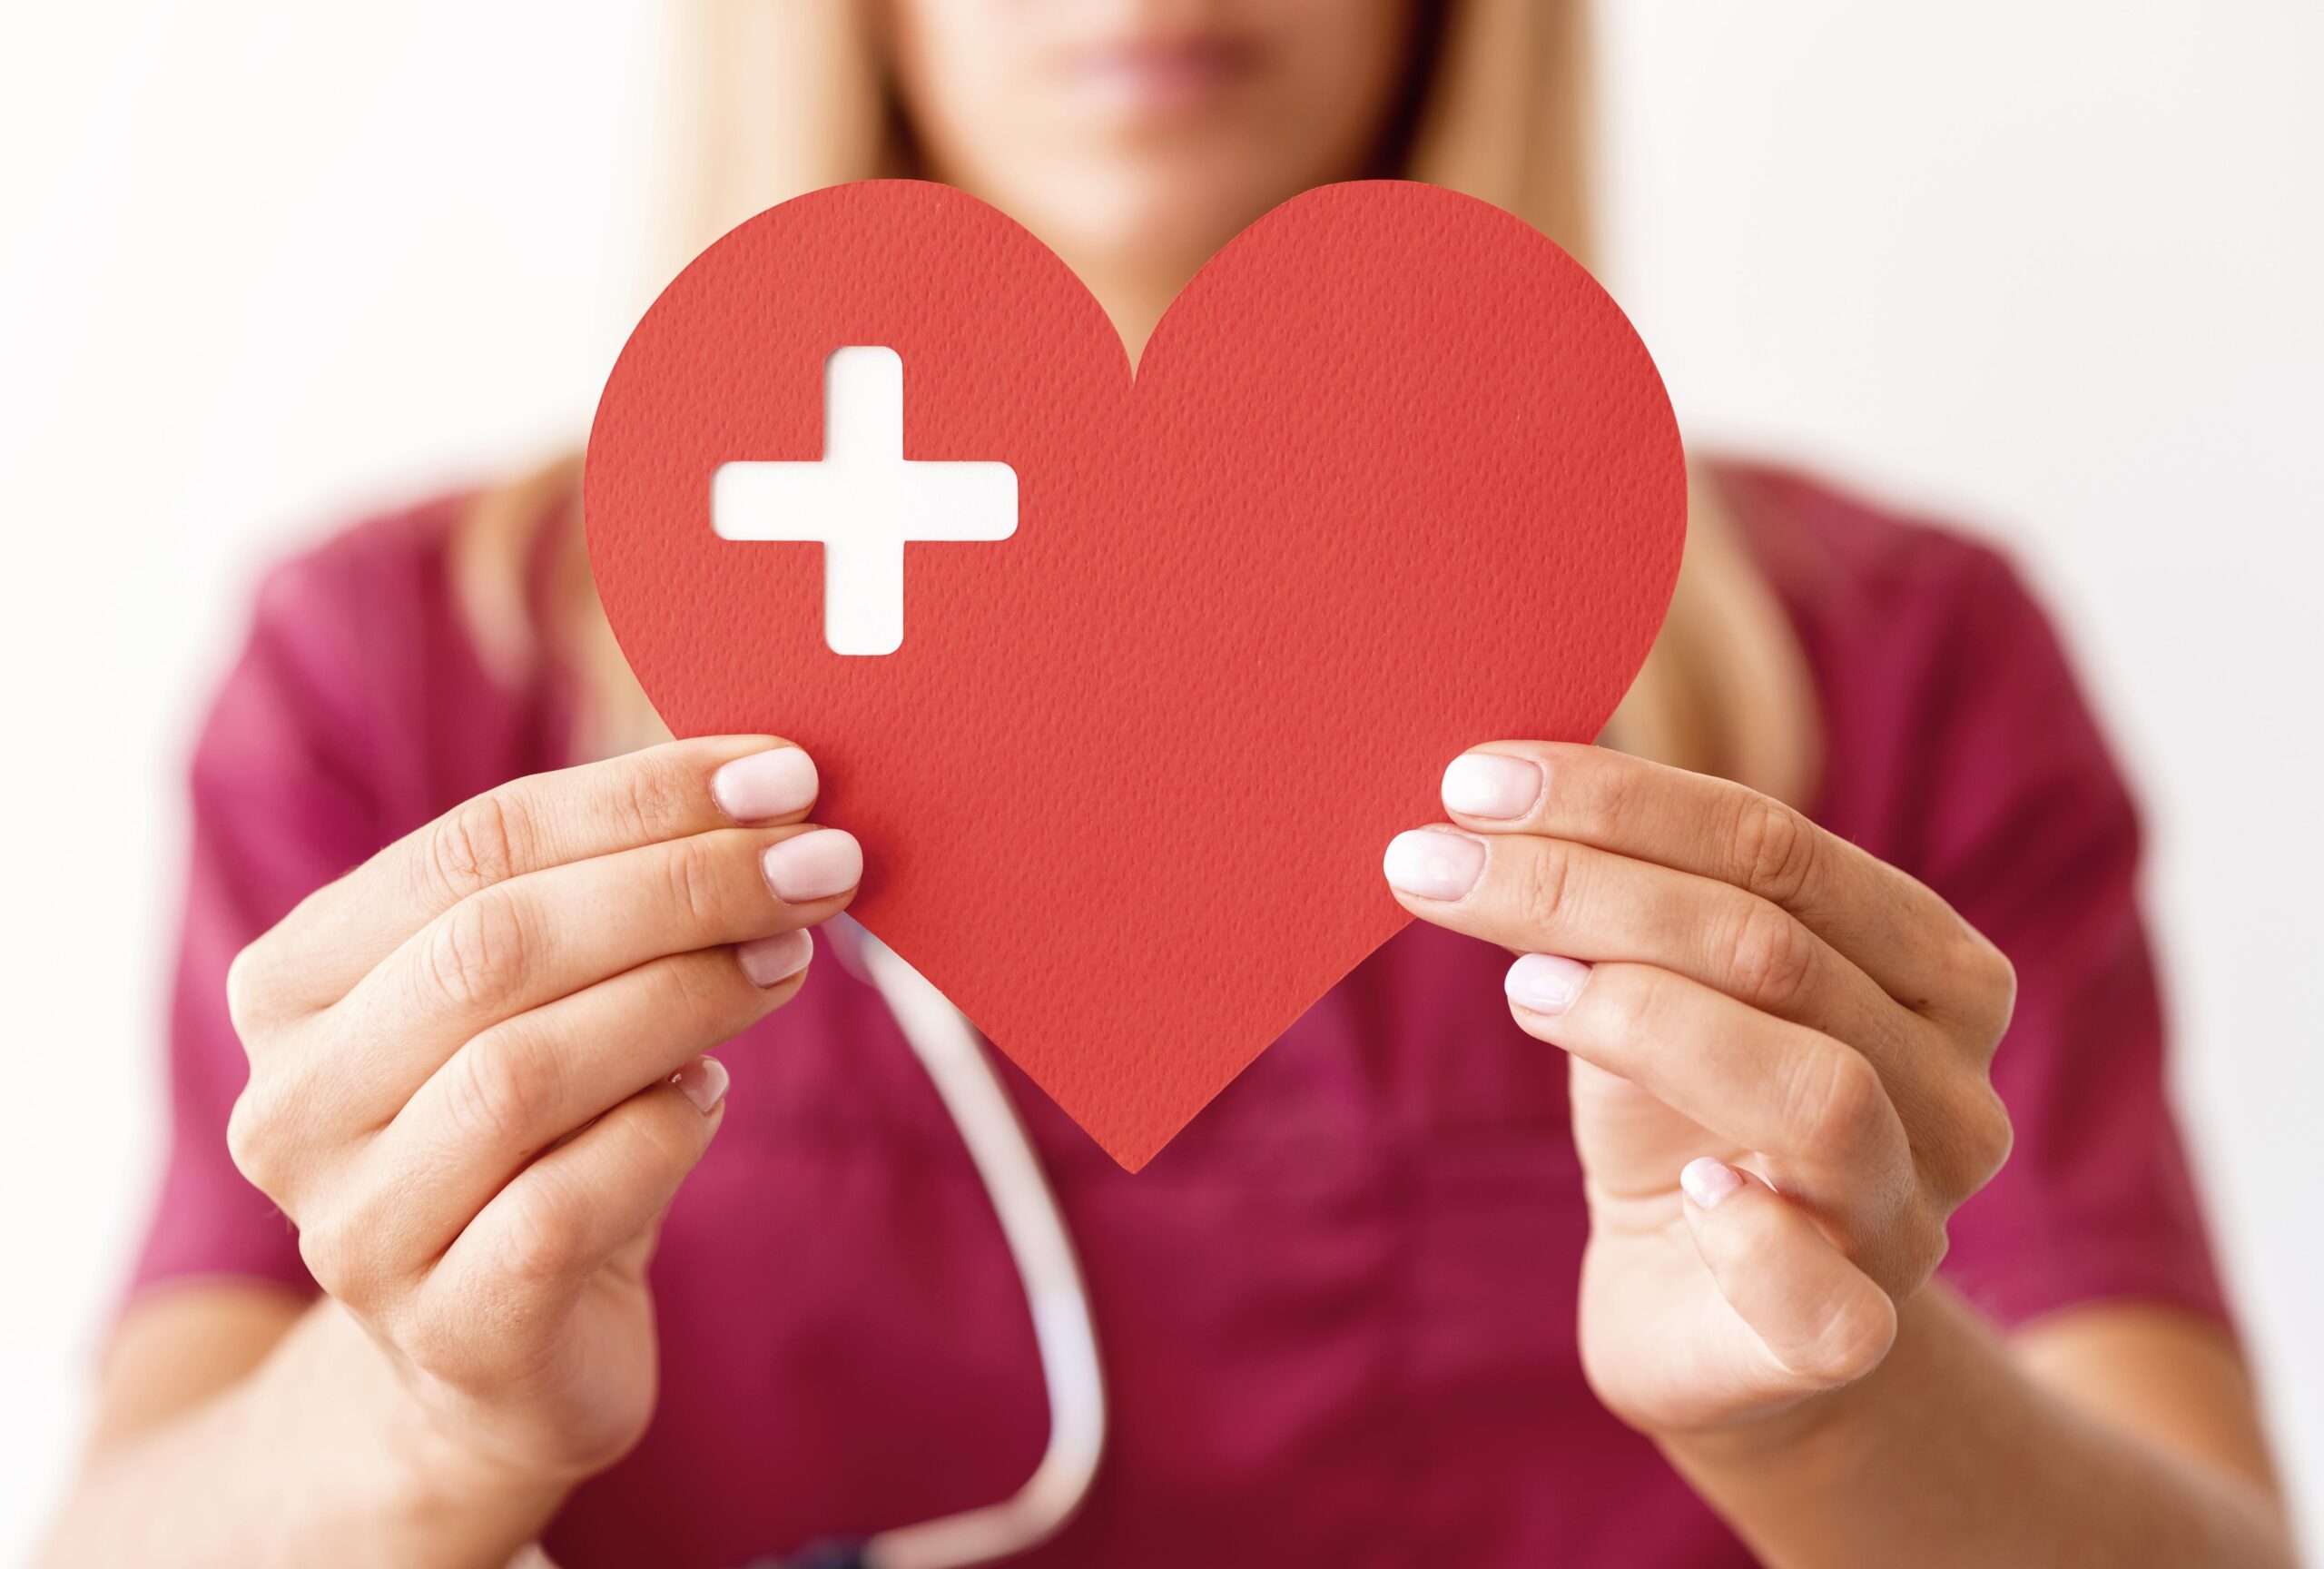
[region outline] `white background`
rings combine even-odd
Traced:
[[[2291,1480],[2311,1519],[2324,1507],[2324,1169],[2311,1153],[2324,1102],[2318,809],[2324,325],[2324,10],[2310,0],[1974,0],[1935,8],[1834,0],[1629,0],[1606,17],[1612,283],[1654,348],[1694,436],[1791,458],[2012,540],[2063,617],[2158,824],[2151,887],[2182,1031],[2181,1088]],[[94,1349],[159,1147],[157,1031],[183,826],[177,782],[193,712],[228,653],[258,564],[360,508],[527,461],[578,436],[656,257],[659,15],[647,4],[124,0],[123,5],[16,6],[0,30],[0,660],[9,673],[0,949],[9,1072],[0,1106],[0,1560],[16,1559],[71,1456]]]

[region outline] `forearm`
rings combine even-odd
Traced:
[[[2290,1569],[2294,1560],[2279,1511],[2257,1485],[2170,1455],[2088,1415],[2024,1375],[1990,1326],[1943,1288],[1930,1288],[1905,1307],[1895,1347],[1875,1373],[1792,1414],[1748,1427],[1665,1440],[1665,1454],[1774,1569],[2014,1563],[2087,1563],[2122,1566],[2204,1564],[2219,1569]]]
[[[306,1314],[251,1376],[150,1430],[116,1439],[91,1456],[36,1564],[89,1569],[155,1564],[261,1569],[325,1564],[357,1569],[399,1569],[403,1566],[499,1569],[537,1534],[557,1501],[555,1492],[506,1482],[459,1458],[419,1414],[379,1349],[337,1305],[325,1300]]]

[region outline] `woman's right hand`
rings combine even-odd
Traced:
[[[555,1491],[618,1459],[644,1431],[655,1398],[655,1344],[645,1268],[662,1213],[719,1128],[727,1072],[705,1053],[795,995],[813,950],[806,931],[848,905],[862,872],[861,848],[846,833],[804,824],[818,783],[804,752],[765,736],[676,742],[604,763],[517,781],[469,801],[311,896],[239,957],[228,977],[229,1004],[251,1066],[228,1131],[237,1166],[296,1223],[308,1268],[384,1350],[431,1446],[448,1446],[461,1470]]]

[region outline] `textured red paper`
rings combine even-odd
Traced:
[[[1494,737],[1592,738],[1635,676],[1667,607],[1682,546],[1686,492],[1679,441],[1659,376],[1622,312],[1576,262],[1523,222],[1472,198],[1405,182],[1334,184],[1288,202],[1242,232],[1187,285],[1153,336],[1135,379],[1108,319],[1060,260],[997,210],[933,183],[873,181],[791,200],[738,226],[680,274],[641,321],[606,382],[586,455],[586,507],[593,569],[621,647],[675,733],[773,732],[809,748],[825,782],[818,816],[862,838],[868,871],[853,913],[931,980],[1124,1166],[1140,1167],[1293,1020],[1406,920],[1381,882],[1380,852],[1397,830],[1441,818],[1435,784],[1452,755]],[[820,458],[825,357],[845,345],[887,345],[902,358],[906,457],[1009,462],[1019,479],[1019,526],[1006,541],[908,545],[903,646],[886,656],[840,656],[823,644],[822,546],[718,539],[711,528],[711,475],[725,460]]]

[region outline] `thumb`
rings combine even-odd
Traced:
[[[1685,1217],[1698,1250],[1725,1300],[1758,1338],[1787,1381],[1807,1394],[1849,1382],[1876,1367],[1893,1344],[1896,1325],[1896,1307],[1886,1292],[1835,1247],[1808,1215],[1748,1172],[1708,1157],[1691,1161],[1680,1173]]]

